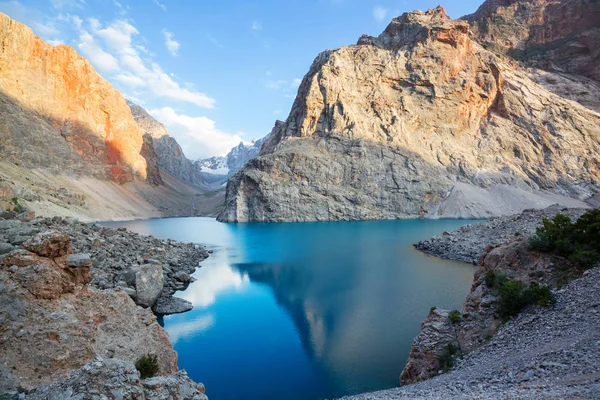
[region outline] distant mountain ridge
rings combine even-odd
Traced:
[[[204,179],[208,182],[225,182],[227,178],[233,175],[247,164],[247,162],[258,155],[263,144],[267,137],[262,138],[254,141],[250,144],[246,144],[242,142],[231,150],[226,156],[216,157],[212,157],[195,161],[194,164],[201,168]]]

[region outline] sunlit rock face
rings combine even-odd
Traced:
[[[595,162],[600,148],[600,115],[596,106],[600,103],[600,92],[592,90],[583,102],[575,103],[575,87],[589,86],[590,79],[573,75],[566,81],[562,75],[522,68],[513,58],[486,49],[475,41],[468,22],[451,20],[442,7],[427,11],[408,13],[394,19],[379,37],[362,36],[357,45],[326,51],[319,55],[304,78],[287,121],[277,124],[263,146],[260,155],[229,180],[225,208],[219,219],[223,221],[295,221],[455,217],[476,218],[515,213],[525,208],[544,207],[554,203],[577,206],[598,191],[599,165]]]
[[[599,58],[600,54],[600,2],[591,0],[572,0],[568,1],[552,0],[488,0],[474,14],[463,17],[473,25],[473,33],[485,46],[527,62],[532,65],[561,72],[566,72],[580,74],[596,80],[600,80]]]
[[[27,166],[53,168],[60,171],[90,174],[102,179],[108,179],[120,183],[130,181],[136,176],[146,179],[148,164],[142,153],[144,132],[137,126],[123,97],[112,85],[95,72],[92,66],[71,47],[60,45],[55,47],[45,43],[28,28],[0,13],[0,106],[0,137],[2,141],[1,154],[7,159],[17,161]]]

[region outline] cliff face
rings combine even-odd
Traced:
[[[152,140],[153,146],[157,159],[158,165],[158,169],[170,175],[183,182],[197,187],[201,187],[205,186],[205,182],[200,172],[200,168],[192,163],[185,155],[181,147],[174,138],[170,136],[168,130],[159,122],[146,112],[147,111],[134,103],[127,101],[127,103],[137,124]]]
[[[463,17],[473,25],[473,35],[488,48],[504,53],[537,67],[563,72],[580,74],[600,81],[600,2],[592,0],[572,0],[568,1],[550,0],[487,0],[475,14]]]
[[[473,40],[468,22],[450,20],[442,7],[427,11],[408,13],[394,20],[378,38],[363,36],[356,45],[325,52],[317,57],[303,81],[286,123],[278,123],[262,147],[261,156],[250,161],[246,167],[228,181],[225,211],[219,216],[222,221],[295,221],[404,218],[409,217],[485,217],[516,212],[526,208],[547,206],[557,202],[574,207],[598,191],[599,165],[595,160],[600,146],[600,117],[594,106],[600,104],[600,92],[591,92],[586,102],[577,103],[560,94],[571,91],[553,87],[563,77],[547,72],[522,68],[512,59],[486,49]],[[587,79],[572,75],[567,86],[585,85]]]
[[[88,175],[121,183],[131,181],[135,175],[145,180],[148,170],[153,168],[141,153],[144,144],[143,131],[138,128],[122,95],[108,82],[98,75],[86,59],[82,58],[73,48],[61,45],[55,47],[45,43],[28,28],[0,13],[0,106],[0,151],[4,157],[17,161],[28,167],[41,167]]]

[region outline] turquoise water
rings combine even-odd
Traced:
[[[107,225],[126,227],[138,233],[202,244],[215,251],[195,274],[197,281],[177,295],[192,302],[196,308],[188,313],[165,317],[164,325],[179,355],[179,364],[193,379],[205,383],[210,400],[248,399],[275,400],[304,400],[328,398],[397,386],[413,340],[431,306],[459,309],[471,285],[474,269],[471,265],[436,259],[417,252],[411,244],[474,221],[424,220],[281,224],[222,224],[208,218],[181,218],[112,223]]]

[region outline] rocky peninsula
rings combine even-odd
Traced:
[[[164,329],[159,325],[156,315],[187,311],[193,307],[190,303],[172,296],[177,290],[185,288],[199,262],[208,256],[206,249],[191,243],[182,243],[139,235],[123,229],[111,229],[95,224],[85,224],[69,218],[36,218],[32,211],[23,211],[19,213],[3,212],[0,216],[0,392],[8,399],[32,398],[37,399],[90,398],[91,394],[110,398],[205,399],[204,387],[191,381],[183,371],[178,371],[177,356]],[[157,377],[142,379],[133,363],[150,354],[156,357]]]

